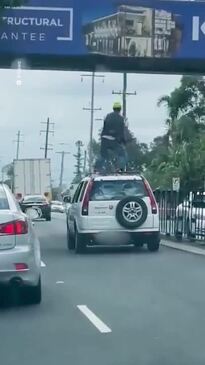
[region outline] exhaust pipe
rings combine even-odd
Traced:
[[[21,287],[23,284],[23,282],[21,278],[17,277],[13,278],[10,280],[10,283],[11,287],[16,287],[14,288],[18,287]]]

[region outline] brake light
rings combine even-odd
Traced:
[[[16,197],[17,200],[21,200],[22,198],[22,194],[21,193],[17,193],[16,196]]]
[[[43,202],[44,207],[45,206],[48,206],[50,204],[47,202]]]
[[[28,225],[27,221],[19,220],[15,221],[2,224],[0,224],[0,236],[5,236],[16,235],[27,234],[28,232]]]
[[[15,266],[16,271],[28,271],[28,265],[24,263],[16,263]]]
[[[85,195],[83,199],[82,206],[82,215],[88,215],[89,201],[90,197],[90,193],[91,193],[94,181],[92,179],[88,184]]]
[[[145,189],[150,199],[151,208],[152,214],[156,214],[158,213],[158,209],[156,200],[152,190],[148,182],[144,178],[143,182],[144,182]]]
[[[11,222],[4,224],[0,224],[0,235],[15,235],[15,227],[13,222]]]

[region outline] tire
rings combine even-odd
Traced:
[[[118,203],[116,210],[116,218],[120,225],[126,228],[131,229],[135,229],[139,227],[146,221],[148,213],[148,210],[146,205],[144,201],[138,197],[134,196],[130,196],[123,199]],[[140,213],[139,211],[140,216],[134,220],[133,221],[126,219],[126,214],[128,214],[125,210],[125,209],[129,209],[131,214],[133,214],[132,209],[134,209],[135,210],[134,214],[136,211],[136,209],[141,209]],[[128,204],[133,202],[134,206],[133,208]]]
[[[135,242],[135,247],[138,248],[142,248],[144,246],[144,242]]]
[[[160,240],[155,240],[157,239],[153,240],[147,243],[147,247],[150,252],[157,252],[159,250],[160,244]]]
[[[49,216],[46,216],[46,221],[51,221],[51,215],[47,215]]]
[[[85,253],[86,249],[85,235],[81,234],[78,233],[76,228],[75,235],[75,253],[78,254]]]
[[[23,288],[23,302],[26,304],[40,304],[41,302],[42,297],[41,284],[41,278],[39,278],[38,284],[35,286],[31,286]]]
[[[183,241],[182,240],[182,234],[178,232],[175,232],[175,239],[179,242]]]
[[[187,237],[190,242],[195,242],[196,240],[196,235],[192,233],[191,234],[190,227],[190,223],[188,219],[187,222],[186,230],[187,234]]]
[[[68,225],[67,227],[67,244],[68,250],[74,250],[75,248],[75,240],[71,235],[69,231]]]

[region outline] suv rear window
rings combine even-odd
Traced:
[[[9,205],[7,197],[5,192],[2,187],[1,189],[0,187],[0,210],[9,209]]]
[[[39,203],[48,201],[45,199],[47,198],[45,198],[42,196],[25,196],[23,200],[23,202],[29,203],[29,202],[33,203],[31,202]]]
[[[95,181],[92,189],[90,197],[90,201],[99,201],[118,200],[122,199],[128,196],[137,196],[142,197],[147,196],[147,193],[145,189],[144,184],[142,180],[132,180],[128,181],[122,180],[111,180],[109,181]]]

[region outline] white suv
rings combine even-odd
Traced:
[[[75,250],[77,254],[85,251],[86,247],[94,245],[133,244],[138,247],[142,247],[146,243],[150,251],[158,251],[160,242],[159,223],[159,213],[156,201],[150,186],[143,176],[135,175],[120,175],[104,176],[96,175],[88,177],[82,180],[75,193],[70,206],[67,212],[67,229],[68,249]]]

